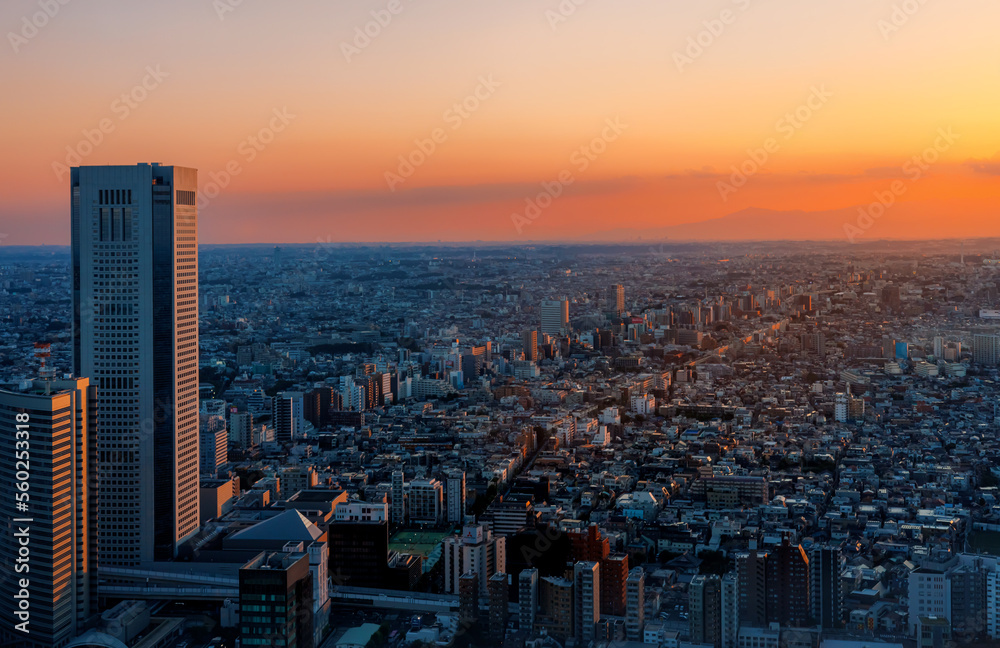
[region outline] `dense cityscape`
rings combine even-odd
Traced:
[[[90,648],[377,647],[936,648],[1000,643],[1000,392],[1000,242],[981,240],[908,243],[570,244],[198,246],[195,171],[177,166],[74,168],[71,247],[4,247],[0,261],[0,481],[11,485],[0,507],[6,526],[0,545],[3,646]]]

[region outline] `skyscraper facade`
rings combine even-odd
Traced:
[[[197,170],[142,164],[135,166],[77,167],[71,173],[71,217],[73,318],[72,337],[75,375],[91,377],[98,394],[99,509],[100,559],[103,564],[126,566],[175,557],[181,544],[197,532],[199,517],[198,313]]]
[[[625,297],[624,286],[620,284],[611,285],[610,294],[610,305],[614,310],[617,315],[623,314],[625,310]]]
[[[83,630],[85,621],[97,611],[97,501],[95,487],[97,480],[97,450],[94,432],[97,392],[87,379],[69,380],[36,380],[28,389],[17,392],[0,390],[0,482],[10,486],[8,496],[0,500],[0,516],[10,529],[0,536],[0,569],[6,577],[0,579],[0,645],[46,648],[64,645]],[[31,607],[22,609],[22,601]]]
[[[541,302],[540,311],[541,316],[540,327],[541,334],[560,335],[567,331],[569,323],[569,302],[565,299],[557,300],[545,300]]]

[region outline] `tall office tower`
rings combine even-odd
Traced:
[[[574,564],[574,577],[573,581],[574,599],[575,637],[585,645],[596,639],[596,627],[600,617],[600,584],[599,563],[590,561],[581,561]]]
[[[310,555],[305,552],[263,552],[242,566],[239,571],[240,619],[240,633],[243,646],[285,646],[289,648],[311,648],[315,646],[313,629],[313,576],[310,566]]]
[[[447,492],[446,494],[447,522],[450,524],[460,524],[464,522],[466,507],[466,476],[464,471],[456,470],[447,472],[446,477]]]
[[[229,429],[230,441],[245,449],[254,445],[252,436],[253,428],[253,417],[251,413],[247,412],[235,412],[230,414]]]
[[[736,559],[738,579],[739,602],[738,606],[740,623],[745,626],[760,628],[767,627],[767,601],[766,596],[767,576],[767,553],[759,553],[755,550],[751,550],[748,554],[739,554]]]
[[[811,598],[811,617],[824,629],[835,629],[843,627],[843,596],[840,579],[845,560],[839,546],[817,546],[812,549],[809,561]]]
[[[629,572],[626,582],[627,597],[626,602],[626,636],[629,641],[643,641],[645,622],[644,612],[645,600],[645,581],[644,570],[640,567],[636,567]]]
[[[37,380],[23,392],[0,391],[0,480],[8,489],[0,503],[0,519],[5,531],[0,537],[0,570],[6,576],[0,580],[0,645],[33,648],[60,646],[83,631],[86,619],[97,611],[97,445],[95,436],[97,393],[87,378],[71,380]],[[25,542],[31,551],[28,562],[18,553]],[[28,616],[22,615],[21,600],[29,604]]]
[[[441,524],[444,519],[444,485],[436,479],[424,480],[414,480],[409,483],[407,498],[408,517],[411,523],[437,525]]]
[[[565,299],[547,300],[542,301],[540,306],[541,324],[540,329],[541,333],[557,336],[566,332],[569,325],[569,302]]]
[[[721,626],[721,648],[737,648],[740,623],[739,610],[739,598],[738,579],[735,572],[730,572],[722,577],[721,588],[721,604],[722,610],[721,615],[722,619]]]
[[[272,419],[275,430],[275,438],[278,443],[287,443],[300,437],[304,432],[304,394],[300,392],[290,392],[286,391],[278,394],[274,397],[272,405]]]
[[[391,489],[391,521],[393,524],[400,525],[404,524],[406,519],[406,500],[404,476],[403,471],[394,471],[392,474]]]
[[[199,530],[198,310],[197,173],[195,169],[144,164],[133,166],[87,166],[71,169],[71,216],[74,374],[91,377],[98,390],[98,442],[101,480],[99,500],[100,562],[109,566],[138,566],[140,562],[175,558],[179,546]]]
[[[624,286],[620,284],[611,285],[610,294],[610,307],[613,308],[617,315],[622,315],[625,310],[625,295]]]
[[[996,335],[992,335],[976,334],[973,339],[973,359],[976,364],[987,365],[993,365],[1000,364],[1000,336]]]
[[[508,575],[503,572],[499,572],[490,577],[488,582],[489,604],[489,629],[490,635],[493,639],[502,643],[506,630],[508,614],[509,588]]]
[[[786,535],[781,545],[768,554],[766,575],[767,611],[768,622],[778,622],[781,626],[804,627],[810,618],[811,610],[810,603],[809,560],[801,545],[792,545]]]
[[[721,645],[722,625],[721,579],[717,576],[698,575],[692,578],[689,588],[690,628],[690,635],[692,643]]]
[[[534,627],[538,606],[539,575],[537,568],[528,568],[521,571],[518,580],[518,602],[519,606],[518,625],[519,630],[531,632]]]
[[[455,594],[459,592],[459,580],[465,573],[475,573],[478,577],[479,594],[485,598],[488,594],[487,589],[489,580],[494,574],[506,571],[506,538],[494,536],[486,525],[468,525],[463,528],[462,536],[449,536],[443,541],[444,581],[444,594]]]
[[[538,332],[535,330],[527,330],[522,333],[522,343],[525,360],[535,362],[537,362],[539,358]]]
[[[945,345],[945,341],[944,337],[940,336],[935,336],[933,339],[933,352],[936,360],[940,360],[943,358]]]

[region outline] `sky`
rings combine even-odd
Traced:
[[[835,235],[890,238],[999,236],[1000,160],[1000,4],[992,0],[509,0],[173,0],[159,3],[118,0],[5,0],[0,6],[0,152],[0,246],[69,243],[69,166],[155,162],[199,169],[200,234],[202,243],[398,241],[529,241],[601,236],[608,229],[648,236],[670,226],[716,219],[752,208],[800,213],[798,218],[835,219]],[[782,238],[778,225],[761,232],[761,238]]]

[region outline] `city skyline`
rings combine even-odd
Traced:
[[[0,644],[5,648],[990,648],[1000,645],[1000,176],[997,5],[986,0],[843,0],[839,2],[538,0],[502,4],[454,0],[246,1],[9,0],[0,6],[9,51],[1,51],[0,188],[0,518]]]

